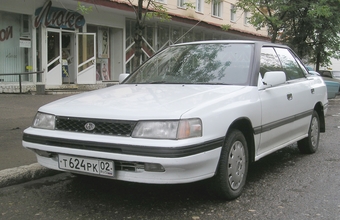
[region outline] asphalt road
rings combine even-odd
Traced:
[[[321,134],[319,150],[315,154],[309,155],[300,154],[295,145],[287,147],[251,164],[247,181],[244,192],[238,199],[231,201],[222,201],[217,199],[207,190],[205,182],[200,182],[188,184],[169,185],[137,184],[90,177],[91,178],[76,177],[70,174],[64,173],[21,184],[0,188],[0,219],[156,219],[163,220],[186,219],[190,220],[215,219],[247,219],[310,220],[319,219],[336,220],[340,219],[340,151],[339,147],[340,115],[340,96],[330,101],[330,107],[326,119],[326,133]]]
[[[28,150],[23,148],[21,143],[23,130],[30,126],[37,111],[40,106],[70,95],[40,95],[18,94],[0,94],[0,170],[17,167],[25,165],[29,165],[37,162],[34,153]]]

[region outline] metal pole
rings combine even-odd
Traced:
[[[21,80],[21,74],[19,74],[19,81],[20,91],[20,95],[22,93],[22,89]]]

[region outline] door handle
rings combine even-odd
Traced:
[[[315,93],[315,89],[313,87],[311,90],[311,94],[314,94]]]
[[[287,98],[289,101],[293,99],[293,96],[290,92],[288,95],[287,93]]]

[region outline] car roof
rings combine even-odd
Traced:
[[[205,44],[213,44],[211,43],[220,44],[224,43],[235,44],[255,44],[259,46],[271,46],[280,47],[289,48],[288,46],[280,44],[277,44],[269,42],[262,41],[244,40],[209,40],[207,41],[197,41],[182,43],[171,45],[172,46],[190,45]]]

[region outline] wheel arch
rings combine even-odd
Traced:
[[[230,126],[226,134],[227,135],[230,130],[235,129],[236,129],[242,132],[247,142],[249,162],[254,162],[255,154],[255,149],[254,132],[251,121],[247,118],[240,118],[236,120],[230,125]]]
[[[325,121],[324,108],[322,104],[323,103],[318,102],[314,107],[314,109],[317,113],[319,117],[320,123],[320,132],[325,132]]]

